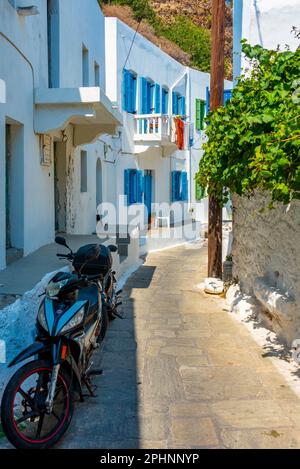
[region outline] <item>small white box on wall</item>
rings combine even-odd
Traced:
[[[51,165],[52,159],[53,144],[52,139],[49,135],[45,135],[44,134],[40,135],[40,162],[42,166],[46,166],[48,167]]]

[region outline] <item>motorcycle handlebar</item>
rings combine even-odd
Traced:
[[[62,254],[58,253],[57,256],[58,257],[70,260],[73,260],[73,255],[69,254]]]
[[[99,280],[103,278],[103,275],[101,274],[98,274],[94,275],[87,275],[85,276],[87,280],[96,280],[100,279]]]

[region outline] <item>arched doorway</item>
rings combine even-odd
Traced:
[[[96,171],[96,208],[101,204],[103,200],[102,187],[102,166],[100,158],[97,160]]]

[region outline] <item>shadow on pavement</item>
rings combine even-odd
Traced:
[[[140,442],[139,413],[139,387],[141,383],[138,375],[137,348],[135,333],[135,300],[131,297],[133,289],[148,288],[151,282],[156,267],[142,266],[128,280],[123,290],[123,308],[126,316],[123,320],[117,319],[110,324],[101,352],[95,356],[94,367],[103,369],[103,375],[92,381],[98,386],[96,399],[88,397],[84,403],[77,403],[72,423],[67,433],[58,446],[62,448],[105,449],[139,448]]]

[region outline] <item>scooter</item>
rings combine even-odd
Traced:
[[[34,343],[16,357],[8,366],[12,367],[33,357],[37,358],[18,369],[7,385],[3,395],[1,406],[1,420],[4,432],[8,439],[18,449],[47,449],[57,443],[68,429],[73,415],[75,395],[79,396],[79,401],[84,401],[84,387],[88,389],[89,396],[95,396],[95,388],[91,381],[92,376],[100,375],[102,371],[92,369],[92,357],[105,335],[109,318],[121,317],[117,310],[120,303],[118,299],[121,292],[115,293],[116,278],[112,268],[112,253],[117,251],[117,247],[93,244],[82,247],[74,254],[63,237],[57,237],[55,242],[69,249],[69,253],[56,255],[61,259],[66,259],[72,262],[74,270],[70,273],[60,272],[53,277],[47,286],[38,313],[36,327],[36,338]]]

